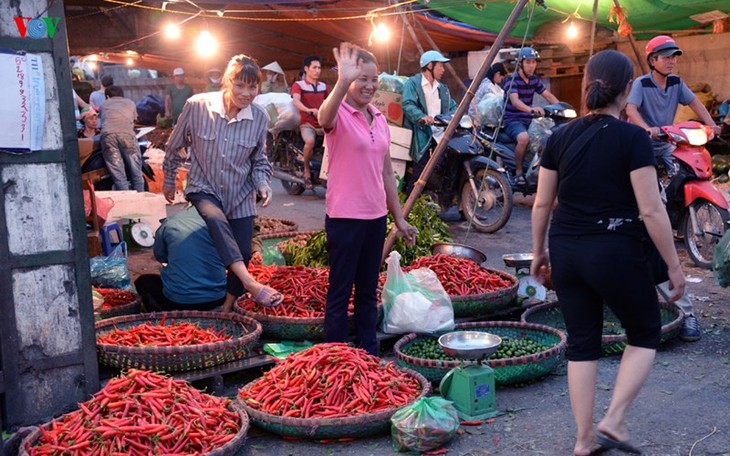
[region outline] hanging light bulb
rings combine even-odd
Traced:
[[[566,35],[568,39],[573,39],[577,38],[578,34],[578,30],[574,23],[575,22],[571,20],[568,27],[566,31]]]
[[[375,40],[382,43],[390,40],[392,34],[390,28],[383,22],[379,22],[375,27],[374,32],[374,36]]]
[[[180,37],[181,33],[179,26],[177,24],[169,23],[165,28],[165,34],[168,38],[172,39],[176,39]]]
[[[199,36],[196,41],[196,49],[198,53],[202,56],[206,57],[214,55],[217,51],[218,44],[216,40],[210,33],[208,30],[202,30]]]
[[[126,60],[126,65],[129,66],[133,66],[134,64],[134,59],[132,57],[128,57]]]

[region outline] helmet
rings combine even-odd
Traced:
[[[671,37],[664,35],[660,35],[651,39],[647,44],[645,50],[646,56],[649,57],[656,53],[660,53],[664,56],[678,55],[682,55],[682,51]]]
[[[420,58],[420,67],[422,68],[426,67],[429,63],[434,62],[449,62],[450,60],[442,55],[439,51],[430,50],[423,53]]]
[[[540,57],[538,53],[531,47],[527,46],[529,47],[523,47],[518,53],[518,60],[529,59],[539,59]]]

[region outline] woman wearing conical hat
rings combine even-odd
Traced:
[[[265,79],[261,86],[259,93],[262,94],[273,92],[278,93],[287,93],[289,89],[286,81],[286,77],[284,71],[276,60],[261,68],[264,74]]]

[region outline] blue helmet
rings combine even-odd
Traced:
[[[440,52],[434,50],[430,50],[423,53],[420,58],[420,68],[426,67],[429,63],[436,62],[449,62],[450,60],[442,55]]]
[[[529,47],[523,47],[518,53],[518,60],[531,59],[540,59],[539,55],[533,48],[528,46]]]

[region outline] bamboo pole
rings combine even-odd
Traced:
[[[408,215],[422,191],[436,164],[443,153],[449,140],[452,136],[461,118],[467,110],[481,81],[482,81],[502,46],[508,34],[512,29],[529,0],[519,0],[514,8],[494,42],[480,68],[471,83],[445,131],[444,136],[433,152],[404,205],[403,210],[404,217]],[[397,228],[393,226],[384,243],[382,256],[383,262],[395,243]]]

